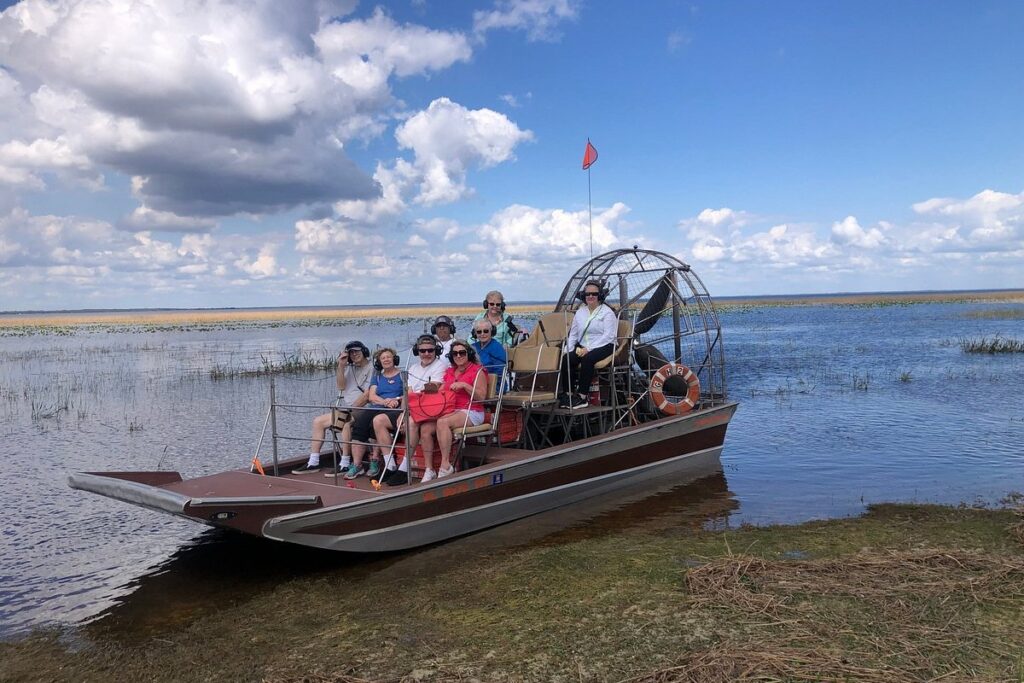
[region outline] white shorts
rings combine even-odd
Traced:
[[[470,426],[479,426],[484,422],[485,414],[483,411],[469,411],[468,413]]]

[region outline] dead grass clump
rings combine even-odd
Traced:
[[[765,650],[718,647],[689,654],[679,665],[644,674],[621,683],[723,683],[734,681],[854,681],[886,683],[901,680],[919,680],[921,676],[903,668],[889,666],[867,667],[855,664],[842,654],[835,652],[792,648]],[[946,677],[945,681],[958,680]]]
[[[691,570],[686,574],[686,584],[693,602],[698,605],[725,603],[741,607],[747,611],[762,613],[785,607],[793,608],[792,597],[799,593],[822,595],[844,595],[864,599],[889,597],[905,591],[917,598],[968,594],[975,599],[1011,599],[1024,597],[1024,559],[969,551],[921,550],[917,551],[886,551],[880,554],[861,554],[848,558],[805,561],[767,561],[756,557],[743,555],[723,557]]]
[[[276,677],[263,679],[263,683],[386,683],[389,681],[398,681],[401,680],[397,678],[389,679],[369,679],[361,678],[345,674],[332,674],[326,675],[308,674],[298,677],[286,677],[280,678]]]
[[[687,572],[685,579],[689,606],[723,613],[736,627],[712,648],[689,653],[674,667],[649,674],[636,681],[653,682],[749,680],[931,680],[999,680],[1021,666],[1007,629],[1024,598],[1024,557],[976,551],[925,549],[865,552],[843,558],[802,561],[772,561],[745,555],[722,556]],[[985,662],[983,671],[974,669],[978,662]],[[993,648],[1000,641],[1005,647]]]

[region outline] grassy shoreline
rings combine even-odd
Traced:
[[[80,680],[428,681],[624,681],[643,682],[753,680],[1020,680],[1024,674],[1024,531],[1014,511],[889,504],[873,506],[860,518],[716,531],[651,525],[602,536],[513,548],[496,556],[472,556],[410,576],[400,596],[380,593],[387,571],[341,585],[332,573],[283,581],[272,590],[138,642],[85,627],[87,646],[68,647],[56,634],[43,632],[0,646],[0,681]]]
[[[0,314],[0,329],[61,328],[84,326],[198,326],[236,323],[261,324],[294,324],[306,321],[350,321],[379,318],[425,319],[443,314],[455,316],[475,315],[480,309],[475,306],[408,306],[397,305],[354,309],[342,308],[333,309],[243,310],[122,311],[13,314]],[[754,298],[741,298],[715,301],[721,310],[765,307],[827,305],[876,306],[947,302],[987,302],[1024,303],[1024,290],[981,292],[863,294],[839,294],[831,296],[797,296],[766,299]],[[508,311],[515,315],[537,314],[551,310],[553,303],[547,304],[509,305]]]

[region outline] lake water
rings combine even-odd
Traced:
[[[247,599],[284,578],[331,571],[355,578],[371,574],[397,578],[432,565],[449,566],[453,556],[535,543],[563,543],[586,535],[774,523],[853,515],[872,502],[891,501],[994,504],[1011,492],[1024,491],[1024,354],[968,354],[957,344],[958,337],[1024,337],[1024,304],[914,304],[910,305],[769,307],[722,312],[730,397],[741,402],[728,434],[720,470],[688,485],[670,485],[549,513],[419,551],[372,558],[328,554],[227,534],[66,487],[67,474],[73,471],[170,469],[191,477],[246,465],[251,457],[265,417],[269,380],[260,377],[210,378],[211,370],[255,368],[286,353],[333,354],[350,338],[407,349],[423,327],[422,321],[339,322],[337,326],[144,331],[122,330],[0,337],[0,452],[8,472],[0,481],[0,501],[7,513],[0,542],[0,637],[10,637],[33,626],[75,624],[97,619],[126,633],[147,633],[234,601]],[[276,377],[279,402],[324,405],[334,397],[332,373]],[[280,411],[280,433],[307,437],[311,410]],[[469,318],[455,320],[462,331],[469,328]],[[306,444],[295,442],[293,453],[305,452]]]

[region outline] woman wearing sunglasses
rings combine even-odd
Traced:
[[[472,348],[478,354],[479,362],[490,375],[501,377],[507,364],[507,353],[504,346],[495,339],[496,330],[494,324],[482,318],[473,322],[473,339]],[[505,387],[499,387],[499,391],[504,391]]]
[[[373,435],[379,448],[383,448],[390,443],[390,431],[395,430],[400,413],[396,410],[401,408],[404,389],[404,383],[399,369],[396,364],[398,356],[397,352],[390,348],[381,348],[374,354],[374,366],[377,372],[369,388],[367,408],[356,417],[352,431],[352,462],[344,476],[348,481],[363,475],[362,462],[369,447],[368,443],[369,437]],[[367,474],[372,479],[377,477],[380,471],[380,463],[378,459],[372,459]]]
[[[480,321],[485,320],[494,326],[493,337],[496,341],[506,347],[512,346],[519,331],[518,327],[513,323],[511,316],[505,313],[506,304],[502,293],[496,289],[487,293],[483,302],[483,311],[477,315],[474,321],[474,326]]]
[[[457,339],[453,342],[448,355],[451,366],[445,373],[444,388],[450,397],[449,408],[454,411],[436,420],[436,433],[441,452],[440,468],[436,473],[432,468],[425,469],[423,482],[453,474],[454,470],[450,460],[451,450],[454,440],[453,430],[467,426],[478,426],[484,422],[484,408],[478,401],[486,398],[488,379],[487,372],[478,362],[475,351],[466,341]]]
[[[587,395],[594,373],[594,365],[613,353],[618,327],[616,313],[604,301],[607,293],[602,283],[592,280],[587,282],[577,296],[582,302],[574,316],[566,342],[568,377],[565,385],[572,394],[562,398],[562,407],[583,408],[588,405]]]

